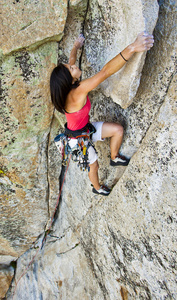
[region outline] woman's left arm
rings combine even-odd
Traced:
[[[72,49],[70,54],[69,61],[69,65],[74,65],[76,61],[77,57],[77,50],[81,48],[82,48],[83,45],[85,40],[84,36],[81,33],[78,38],[75,41]]]

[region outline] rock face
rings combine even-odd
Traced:
[[[48,141],[53,110],[49,98],[49,90],[46,86],[55,58],[57,48],[55,43],[50,45],[46,44],[40,48],[40,54],[37,50],[32,53],[23,52],[14,54],[3,61],[1,67],[2,92],[1,109],[1,123],[0,127],[1,135],[1,155],[0,159],[1,169],[0,179],[1,187],[1,205],[2,209],[1,222],[1,249],[0,254],[7,257],[11,256],[11,260],[15,259],[26,250],[38,236],[44,230],[48,216],[48,178],[47,161]]]
[[[61,168],[61,158],[56,149],[53,139],[57,133],[62,131],[65,120],[64,116],[54,111],[50,101],[49,88],[50,72],[59,60],[66,61],[75,38],[82,29],[86,37],[85,45],[78,62],[83,69],[83,77],[92,75],[100,69],[104,63],[115,55],[136,37],[136,34],[145,29],[151,33],[156,23],[158,11],[157,1],[134,1],[133,5],[126,1],[78,1],[69,1],[68,10],[66,1],[15,1],[11,3],[2,2],[3,29],[1,41],[1,86],[2,90],[1,111],[1,137],[0,178],[2,210],[0,248],[0,299],[35,299],[96,299],[176,299],[176,249],[175,245],[176,207],[176,193],[177,175],[175,166],[177,146],[176,97],[175,56],[176,52],[175,9],[174,3],[161,0],[158,21],[154,31],[155,45],[146,57],[146,62],[144,55],[137,55],[127,64],[125,68],[90,94],[92,103],[91,120],[120,121],[126,129],[121,151],[127,155],[132,157],[129,166],[112,169],[109,165],[109,140],[95,146],[99,152],[100,172],[100,180],[114,188],[108,198],[92,195],[88,174],[77,169],[75,163],[71,161],[68,169],[62,194],[53,225],[48,232],[58,196],[59,184],[59,176],[62,183],[65,170]],[[13,16],[6,18],[9,6],[17,12]],[[30,13],[35,10],[35,14]]]
[[[1,24],[0,47],[4,54],[8,54],[15,50],[23,48],[28,48],[32,49],[41,44],[48,41],[55,40],[60,40],[62,36],[64,28],[67,15],[67,0],[60,1],[54,0],[50,1],[46,0],[37,1],[27,0],[12,0],[7,2],[6,0],[1,0],[2,13],[1,15],[2,19]]]
[[[89,8],[87,16],[86,31],[86,49],[85,53],[86,55],[85,59],[87,66],[89,63],[92,72],[86,73],[87,76],[93,72],[98,71],[104,66],[105,62],[109,61],[127,46],[134,41],[138,33],[145,31],[152,33],[158,14],[158,5],[157,1],[145,1],[137,0],[132,3],[131,1],[108,1],[96,0],[91,2],[92,4]],[[113,101],[121,105],[121,107],[126,108],[131,104],[138,88],[142,69],[144,62],[145,54],[139,53],[131,58],[124,68],[103,83],[102,88],[106,96],[111,97]],[[97,39],[99,39],[101,43],[96,43]],[[98,46],[95,48],[95,44]]]

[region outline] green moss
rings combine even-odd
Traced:
[[[0,175],[2,175],[6,176],[6,175],[3,170],[0,169]]]
[[[56,42],[49,42],[35,50],[30,52],[23,51],[7,56],[3,58],[1,80],[2,78],[2,88],[3,92],[1,106],[1,114],[3,122],[0,123],[0,130],[2,139],[7,143],[1,150],[2,155],[8,159],[8,170],[16,168],[18,163],[18,170],[24,167],[24,163],[30,164],[32,159],[39,151],[43,147],[45,148],[47,144],[47,138],[49,130],[50,120],[51,116],[49,115],[47,102],[45,103],[46,99],[42,99],[40,95],[44,94],[45,91],[40,91],[44,82],[43,76],[45,71],[48,72],[52,63],[57,64],[58,46]],[[26,99],[22,100],[27,102],[28,111],[25,107],[21,107],[21,112],[17,110],[16,115],[13,115],[13,108],[17,99],[13,98],[13,91],[10,92],[11,100],[9,97],[9,91],[17,88],[18,78],[21,83],[23,79],[26,92],[29,85],[29,91],[34,90],[31,94],[32,98],[27,94]],[[2,169],[0,175],[5,175]],[[17,103],[20,107],[20,102]],[[23,116],[23,121],[20,120]]]
[[[3,63],[2,61],[2,66],[1,66],[3,71],[5,72],[3,73],[7,73],[6,74],[11,72],[14,67],[15,61],[13,56],[4,56]]]
[[[3,51],[4,50],[0,49],[0,62],[4,61],[3,60],[4,55],[3,57]]]

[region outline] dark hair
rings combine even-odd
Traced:
[[[50,88],[51,98],[52,102],[57,110],[62,113],[66,112],[65,111],[65,109],[66,99],[68,94],[72,88],[77,88],[79,85],[79,81],[76,81],[73,85],[73,77],[72,77],[70,72],[66,66],[65,68],[65,65],[61,63],[58,63],[60,64],[56,67],[54,69],[51,74],[50,81]]]

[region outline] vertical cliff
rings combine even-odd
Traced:
[[[177,176],[175,167],[177,146],[176,95],[176,40],[175,19],[176,11],[175,2],[169,0],[159,1],[119,1],[98,0],[46,1],[19,0],[10,2],[2,1],[2,29],[0,41],[1,75],[1,134],[0,181],[2,209],[0,244],[0,297],[8,299],[97,299],[176,299],[176,250],[175,246],[176,232],[176,192]],[[99,153],[100,179],[114,189],[107,198],[92,195],[88,174],[77,169],[75,163],[71,162],[67,173],[62,195],[51,231],[47,232],[57,199],[59,188],[59,176],[62,175],[61,160],[52,139],[62,130],[65,120],[63,116],[55,111],[51,104],[49,92],[49,79],[51,71],[59,60],[66,62],[74,40],[82,30],[86,38],[84,49],[79,53],[78,62],[83,70],[83,78],[94,74],[112,57],[132,41],[141,30],[154,31],[155,45],[149,53],[135,55],[122,70],[101,85],[89,95],[92,102],[91,119],[97,120],[121,122],[125,128],[125,135],[121,151],[131,158],[129,166],[112,169],[109,165],[109,141],[95,144]],[[47,237],[43,244],[46,233]]]

